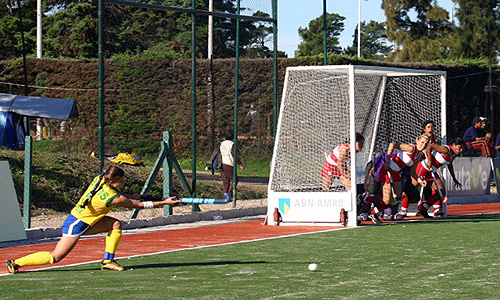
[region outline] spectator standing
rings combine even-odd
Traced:
[[[225,140],[220,144],[220,151],[222,159],[222,164],[220,173],[223,183],[223,192],[225,198],[231,198],[233,191],[233,179],[234,157],[234,148],[233,135],[232,133],[228,133]],[[238,156],[236,162],[240,169],[244,171],[244,166]]]

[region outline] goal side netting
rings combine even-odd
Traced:
[[[335,224],[340,222],[340,212],[342,208],[348,213],[349,225],[355,225],[356,207],[356,191],[361,192],[357,187],[363,183],[366,164],[378,153],[384,152],[390,142],[412,143],[421,132],[421,123],[431,119],[435,124],[435,132],[439,142],[444,138],[445,126],[445,72],[350,65],[348,66],[298,67],[287,68],[273,155],[268,192],[268,220],[272,220],[275,207],[279,210],[284,224]],[[324,162],[336,146],[349,143],[351,152],[350,171],[351,189],[347,190],[337,177],[333,177],[327,191],[322,188],[323,176],[321,175]],[[365,137],[364,146],[361,152],[355,154],[355,141],[356,131]]]

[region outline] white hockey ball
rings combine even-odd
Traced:
[[[316,263],[312,263],[308,265],[308,269],[311,271],[316,271],[318,269],[318,265]]]

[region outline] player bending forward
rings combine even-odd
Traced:
[[[345,188],[347,190],[351,190],[350,167],[350,144],[347,142],[338,146],[327,156],[325,161],[321,172],[322,180],[322,190],[326,191],[329,190],[333,179],[338,178],[340,182]],[[362,134],[356,132],[356,141],[355,148],[356,152],[361,152],[364,144],[364,138]]]
[[[377,206],[372,209],[369,216],[374,223],[379,223],[381,222],[378,216],[381,211],[398,203],[401,199],[402,191],[400,171],[404,168],[411,167],[422,159],[424,155],[424,149],[426,148],[429,141],[429,137],[425,135],[420,135],[413,144],[406,144],[390,143],[387,153],[387,161],[377,170],[378,176],[378,180],[381,184],[382,188],[382,201],[378,201]],[[392,156],[395,149],[400,150],[396,155]],[[421,184],[425,184],[419,177],[417,181]]]
[[[120,168],[112,165],[105,173],[94,178],[92,182],[66,219],[62,227],[62,236],[55,248],[52,252],[38,252],[13,260],[7,260],[6,265],[9,273],[16,273],[21,267],[30,266],[52,264],[61,261],[75,246],[78,242],[81,235],[90,235],[108,231],[105,241],[106,242],[104,257],[101,263],[101,269],[120,271],[125,269],[114,260],[115,253],[122,235],[122,228],[120,220],[105,215],[116,205],[126,208],[151,208],[166,205],[171,205],[182,202],[174,197],[170,197],[156,202],[149,201],[141,202],[120,194],[119,189],[123,188],[125,184],[125,172]]]
[[[461,186],[461,183],[456,178],[454,171],[453,165],[452,163],[456,156],[463,152],[464,142],[461,138],[454,138],[449,145],[445,145],[431,144],[431,149],[433,150],[431,158],[432,162],[432,167],[429,169],[427,159],[418,164],[416,172],[426,181],[426,184],[430,184],[432,189],[432,193],[425,203],[419,202],[418,208],[422,216],[426,218],[430,217],[427,212],[428,208],[432,206],[432,205],[446,196],[446,191],[443,183],[437,172],[442,166],[447,166],[450,174],[456,187]]]

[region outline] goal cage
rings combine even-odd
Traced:
[[[341,217],[342,208],[347,214],[347,226],[356,226],[356,195],[361,192],[366,164],[378,153],[386,152],[389,142],[413,143],[422,132],[421,126],[424,121],[431,120],[435,123],[435,132],[438,142],[445,142],[446,122],[446,72],[412,69],[366,66],[341,65],[337,66],[308,66],[287,68],[272,160],[268,190],[268,207],[267,218],[271,225],[276,217],[275,208],[279,211],[281,225],[339,225],[344,221]],[[326,158],[337,145],[350,143],[350,170],[351,189],[347,191],[337,178],[333,179],[329,190],[323,192],[321,171]],[[361,133],[365,138],[363,150],[355,154],[355,140],[356,132]]]

